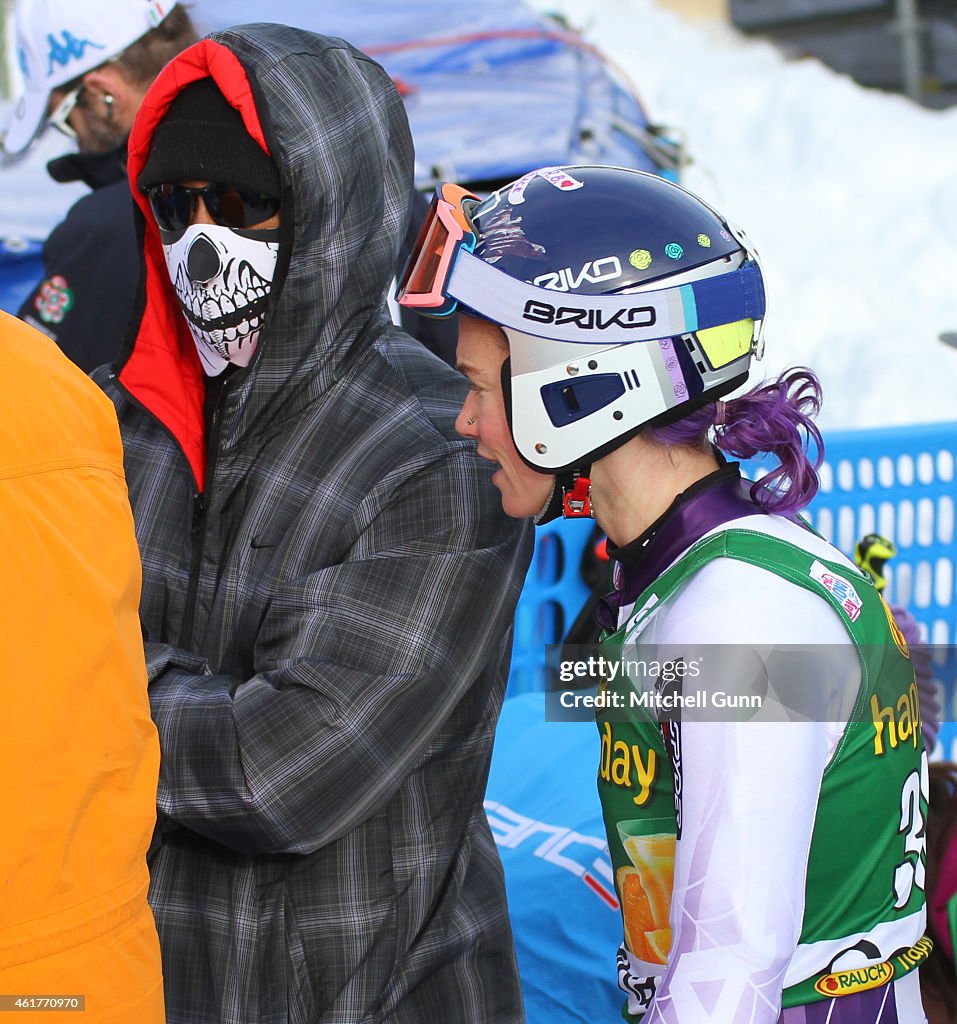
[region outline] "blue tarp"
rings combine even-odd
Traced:
[[[270,15],[311,30],[344,37],[375,57],[410,92],[406,101],[416,146],[416,183],[421,189],[433,186],[437,179],[476,182],[510,180],[533,168],[550,164],[599,162],[657,171],[658,167],[634,136],[647,130],[649,120],[636,96],[579,37],[514,0],[485,0],[480,4],[458,0],[414,0],[398,5],[391,0],[367,0],[355,5],[323,2],[287,3],[270,6]],[[193,11],[194,20],[205,30],[262,19],[262,0],[199,0]]]

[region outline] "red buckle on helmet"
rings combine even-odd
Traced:
[[[563,514],[565,518],[588,518],[592,516],[590,492],[590,478],[583,476],[578,476],[575,481],[574,486],[570,489],[563,488]]]

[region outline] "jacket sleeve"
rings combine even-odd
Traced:
[[[310,852],[336,839],[379,810],[423,759],[449,745],[474,743],[476,729],[492,729],[507,667],[512,616],[531,550],[528,526],[505,519],[496,494],[470,448],[458,447],[405,477],[376,508],[342,562],[287,581],[275,594],[256,638],[256,674],[249,680],[211,674],[200,657],[167,645],[147,644],[151,704],[163,751],[158,801],[161,814],[241,852]]]

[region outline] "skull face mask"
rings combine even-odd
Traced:
[[[189,227],[172,243],[163,245],[168,271],[180,306],[187,321],[207,376],[219,376],[230,363],[246,367],[256,350],[263,327],[279,249],[279,229],[241,231],[219,225],[197,224]]]

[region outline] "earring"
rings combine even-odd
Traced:
[[[106,117],[108,121],[112,121],[114,110],[114,96],[106,92],[103,96],[103,101],[106,108]]]

